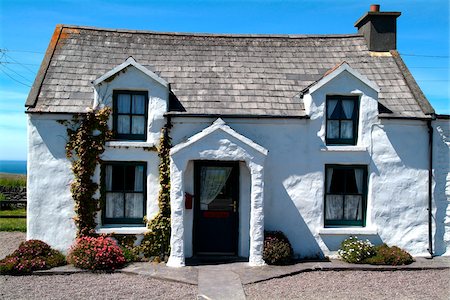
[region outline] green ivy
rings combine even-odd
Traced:
[[[169,134],[171,126],[169,122],[162,129],[158,154],[160,158],[159,172],[160,190],[158,199],[159,203],[159,211],[155,218],[150,221],[148,225],[149,232],[144,235],[144,238],[141,243],[141,250],[145,257],[153,259],[155,261],[167,261],[170,251],[170,239],[171,229],[170,218],[171,214],[170,207],[170,156],[171,140]]]
[[[77,227],[77,237],[95,235],[95,231],[96,223],[95,219],[96,215],[99,210],[99,201],[93,197],[98,189],[98,184],[92,181],[95,170],[100,161],[100,156],[105,150],[105,142],[112,137],[112,133],[109,129],[107,124],[111,111],[109,107],[97,110],[93,110],[83,114],[79,113],[74,115],[71,121],[60,121],[60,123],[67,126],[68,141],[66,145],[66,155],[72,162],[72,171],[74,175],[74,179],[71,184],[71,189],[72,196],[75,202],[75,215],[74,220]]]

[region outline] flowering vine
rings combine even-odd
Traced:
[[[100,156],[105,150],[105,142],[112,137],[112,133],[109,129],[107,123],[111,112],[110,108],[106,107],[98,110],[92,110],[86,113],[75,114],[71,121],[61,121],[61,123],[67,126],[68,141],[66,145],[66,155],[72,162],[72,171],[74,175],[74,179],[71,184],[71,189],[72,196],[75,202],[75,215],[74,220],[77,227],[77,237],[84,236],[95,235],[95,231],[96,223],[95,218],[96,214],[99,209],[99,200],[94,198],[99,185],[91,180],[97,165],[100,161]]]
[[[145,234],[143,241],[141,243],[141,249],[144,255],[157,261],[166,260],[170,253],[170,242],[171,226],[170,222],[171,218],[170,203],[170,158],[171,139],[169,135],[171,126],[169,121],[162,129],[159,147],[158,149],[160,160],[159,170],[160,190],[158,199],[159,203],[159,213],[148,223],[149,232]]]

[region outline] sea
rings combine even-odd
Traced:
[[[20,161],[4,160],[0,160],[0,173],[4,173],[21,174],[26,174],[27,172],[27,161]]]

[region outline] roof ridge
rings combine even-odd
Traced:
[[[186,32],[163,32],[148,30],[142,30],[120,29],[107,28],[91,26],[74,25],[64,24],[60,24],[56,25],[65,28],[69,28],[91,30],[100,31],[117,32],[124,33],[147,34],[181,36],[208,37],[252,38],[287,38],[294,39],[317,38],[349,38],[362,37],[363,35],[358,33],[346,34],[272,34],[230,33],[212,33],[192,32],[194,33]]]

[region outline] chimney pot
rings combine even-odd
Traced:
[[[380,10],[380,5],[378,4],[374,4],[370,5],[370,11],[373,12],[379,12]]]

